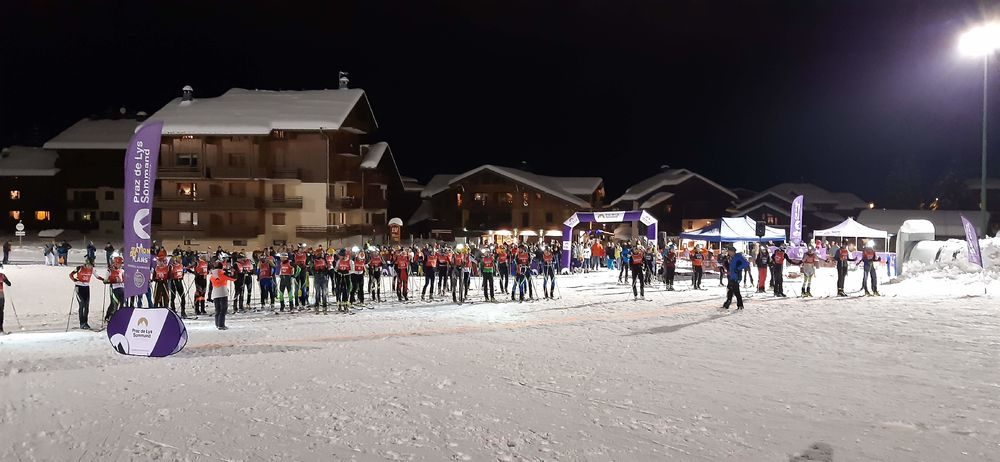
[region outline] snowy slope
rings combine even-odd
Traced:
[[[913,288],[893,284],[882,289],[886,297],[791,299],[754,295],[740,314],[719,312],[721,289],[707,276],[704,291],[647,291],[648,301],[633,302],[629,287],[615,284],[615,275],[605,272],[560,278],[560,301],[519,304],[391,304],[351,316],[232,315],[228,332],[215,331],[205,319],[188,322],[192,341],[179,355],[159,360],[118,356],[99,333],[63,331],[69,294],[65,268],[6,267],[16,286],[7,290],[28,330],[0,338],[0,428],[0,460],[512,460],[688,460],[779,461],[817,441],[833,446],[835,461],[1000,460],[1000,428],[995,397],[1000,388],[998,319],[993,298],[936,296],[950,281]],[[812,290],[819,297],[835,292],[833,271],[822,270]],[[850,273],[848,291],[857,291],[861,272]],[[798,292],[798,281],[788,280],[785,292]]]

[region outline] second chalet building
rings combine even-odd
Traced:
[[[389,196],[402,193],[402,181],[387,143],[363,144],[363,138],[378,127],[365,92],[359,89],[300,91],[265,91],[233,89],[216,98],[194,99],[191,87],[185,87],[183,94],[149,117],[149,121],[164,121],[153,221],[155,237],[165,244],[212,245],[256,247],[304,242],[345,245],[383,236],[389,216]]]

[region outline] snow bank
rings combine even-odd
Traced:
[[[962,292],[968,292],[970,286],[976,288],[976,292],[980,293],[984,279],[992,290],[1000,289],[1000,238],[980,239],[985,271],[978,266],[968,261],[968,252],[964,240],[948,240],[946,246],[953,246],[959,249],[953,260],[950,255],[943,255],[942,260],[933,263],[905,262],[903,274],[893,279],[890,284],[900,283],[922,292],[931,292],[939,294]]]

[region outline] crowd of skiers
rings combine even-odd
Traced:
[[[313,312],[327,314],[334,303],[337,313],[349,313],[384,302],[387,297],[406,303],[419,292],[420,301],[448,300],[461,304],[480,297],[484,302],[496,302],[497,293],[514,301],[558,298],[559,290],[556,280],[561,271],[559,248],[546,244],[505,244],[475,245],[438,243],[408,246],[373,246],[335,249],[302,245],[246,251],[225,251],[220,247],[212,254],[157,247],[150,265],[150,284],[145,296],[125,298],[123,261],[109,242],[106,247],[108,268],[96,274],[91,242],[85,263],[69,273],[76,287],[80,329],[89,329],[90,284],[95,280],[106,284],[110,301],[104,312],[105,324],[120,306],[169,308],[187,319],[189,299],[194,315],[207,315],[206,302],[213,302],[216,327],[224,330],[226,312],[241,313],[249,311],[300,312],[311,307]],[[645,288],[655,280],[672,292],[679,259],[691,261],[691,289],[702,289],[705,270],[718,269],[720,285],[728,287],[726,309],[736,297],[738,309],[743,306],[739,283],[755,282],[751,266],[757,267],[757,293],[771,289],[775,297],[784,297],[784,269],[787,264],[801,267],[803,297],[811,297],[811,281],[821,262],[812,246],[801,251],[801,258],[791,259],[784,245],[751,244],[746,258],[729,244],[717,253],[699,245],[681,250],[671,243],[659,251],[651,241],[610,243],[592,242],[573,244],[591,249],[590,258],[572,262],[567,272],[592,271],[602,267],[618,271],[618,283],[631,284],[634,299],[645,298]],[[855,259],[846,245],[830,248],[829,258],[838,270],[838,296],[846,296],[844,281],[851,261],[865,266],[863,287],[867,295],[878,295],[875,263],[880,258],[869,246]],[[410,285],[413,277],[420,278],[418,284]],[[595,257],[593,247],[602,248]],[[194,275],[187,283],[186,274]]]

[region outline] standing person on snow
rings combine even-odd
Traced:
[[[758,276],[757,293],[765,293],[766,276],[770,265],[770,257],[767,248],[763,243],[759,243],[757,247],[758,248],[757,255],[755,259],[755,265],[758,270]]]
[[[285,300],[286,294],[289,302],[289,311],[292,312],[297,302],[293,288],[293,280],[295,268],[290,261],[287,254],[283,253],[281,256],[281,261],[279,269],[279,281],[278,296],[281,312],[285,312]]]
[[[434,289],[434,283],[437,273],[438,255],[436,251],[429,246],[423,250],[424,272],[424,284],[421,295],[421,300],[424,300],[429,286],[430,289],[430,300],[433,301]]]
[[[275,312],[275,308],[274,304],[275,300],[274,273],[274,265],[273,260],[270,254],[266,254],[257,261],[257,275],[260,288],[261,298],[261,310],[265,309],[265,306],[269,307],[270,311]]]
[[[673,285],[676,269],[676,259],[677,257],[672,244],[664,250],[663,258],[664,282],[668,291],[673,291],[674,289]]]
[[[359,305],[364,305],[364,275],[366,271],[366,263],[363,252],[357,251],[350,276],[351,289],[350,294],[350,303],[354,305],[356,298]]]
[[[368,263],[369,269],[369,275],[368,284],[371,302],[376,303],[385,302],[381,297],[381,288],[382,284],[381,280],[383,263],[381,253],[376,249],[370,252],[370,258]],[[434,279],[434,273],[430,273],[430,278]],[[433,288],[430,295],[433,299]]]
[[[786,297],[783,291],[783,274],[785,255],[784,245],[783,245],[775,249],[774,253],[771,255],[772,271],[772,278],[774,289],[774,296],[779,297]]]
[[[700,244],[695,246],[694,250],[690,254],[690,259],[692,266],[693,273],[692,274],[692,285],[694,290],[701,290],[701,284],[703,275],[703,271],[706,252],[703,252]]]
[[[107,264],[110,268],[112,262],[113,254],[115,250],[114,246],[109,242],[107,242],[105,248]]]
[[[877,288],[877,271],[874,263],[881,261],[881,259],[874,250],[873,246],[869,242],[862,253],[861,260],[856,263],[856,267],[863,263],[863,269],[862,286],[866,296],[879,296]],[[870,275],[872,290],[869,292],[867,283]]]
[[[3,255],[2,264],[7,265],[5,264],[9,264],[9,255],[11,251],[11,245],[10,241],[5,241],[3,245]]]
[[[854,261],[854,259],[850,258],[850,252],[847,241],[843,241],[842,245],[837,246],[832,253],[834,259],[836,263],[836,267],[838,275],[837,282],[838,297],[846,297],[847,295],[844,289],[845,281],[848,270],[848,265],[850,261]]]
[[[556,275],[555,266],[555,256],[548,247],[545,247],[541,254],[542,271],[543,275],[543,282],[542,280],[544,298],[549,299],[555,299],[555,279]]]
[[[96,261],[96,248],[93,241],[89,241],[86,250],[86,258],[93,261]],[[109,267],[113,266],[110,263],[108,266]]]
[[[56,262],[56,255],[55,245],[54,241],[44,245],[43,254],[45,261],[45,266],[55,266]]]
[[[737,302],[737,310],[741,310],[744,308],[740,288],[741,275],[742,271],[750,269],[750,265],[741,253],[737,253],[735,247],[730,246],[727,250],[729,264],[728,269],[728,275],[727,296],[726,301],[723,306],[723,309],[728,309],[731,304],[734,295]]]
[[[644,293],[645,277],[643,276],[644,250],[642,246],[637,244],[635,248],[630,255],[630,268],[633,280],[632,287],[635,301],[641,296],[644,300]],[[639,282],[639,291],[636,290],[636,282]]]
[[[154,284],[153,297],[153,303],[150,307],[167,307],[169,295],[167,285],[169,281],[169,268],[164,260],[157,257],[155,265],[152,271],[152,279]]]
[[[491,251],[488,248],[484,250],[480,263],[480,273],[482,276],[482,283],[485,301],[495,302],[494,293],[494,272],[495,260]]]
[[[728,285],[723,281],[727,280],[726,276],[728,269],[729,259],[728,250],[722,250],[719,255],[717,262],[717,265],[719,270],[720,286],[724,286]]]
[[[195,315],[203,314],[207,314],[206,307],[206,296],[209,271],[209,267],[208,263],[203,256],[199,256],[193,265],[194,281],[195,286],[194,303]]]
[[[624,274],[624,283],[628,285],[628,276],[629,278],[628,268],[630,264],[631,258],[630,259],[631,252],[630,245],[629,247],[629,243],[623,244],[620,252],[620,268],[618,278],[618,282],[622,284],[622,278]]]
[[[506,294],[508,289],[510,270],[508,260],[508,254],[503,244],[501,244],[496,247],[495,257],[497,264],[497,272],[499,280],[500,292],[502,294]]]
[[[803,285],[801,291],[801,297],[812,297],[811,290],[811,283],[816,271],[817,258],[814,250],[811,245],[801,260],[796,261],[789,258],[789,261],[800,266],[800,269],[803,276]]]
[[[90,282],[93,275],[93,267],[92,262],[88,260],[83,265],[78,267],[70,273],[69,277],[74,282],[77,300],[79,305],[78,311],[80,324],[80,329],[91,329],[88,322],[90,294]]]
[[[180,299],[181,313],[182,319],[186,319],[186,296],[183,283],[185,269],[181,261],[181,255],[174,255],[173,262],[170,266],[170,310],[176,312],[175,295]]]
[[[223,270],[223,265],[221,261],[217,261],[215,267],[210,274],[210,281],[213,289],[212,294],[215,311],[214,316],[215,320],[215,324],[218,330],[228,330],[225,324],[225,320],[228,308],[228,302],[229,292],[228,283],[236,281],[231,275]]]
[[[0,336],[5,334],[3,323],[4,325],[5,294],[4,296],[4,285],[8,286],[12,285],[10,281],[2,271],[2,265],[0,265]]]
[[[108,274],[106,279],[98,275],[96,277],[107,285],[109,284],[111,289],[111,295],[104,319],[105,326],[112,317],[121,306],[125,297],[124,290],[124,278],[123,261],[122,257],[114,257],[112,264],[108,269]]]

